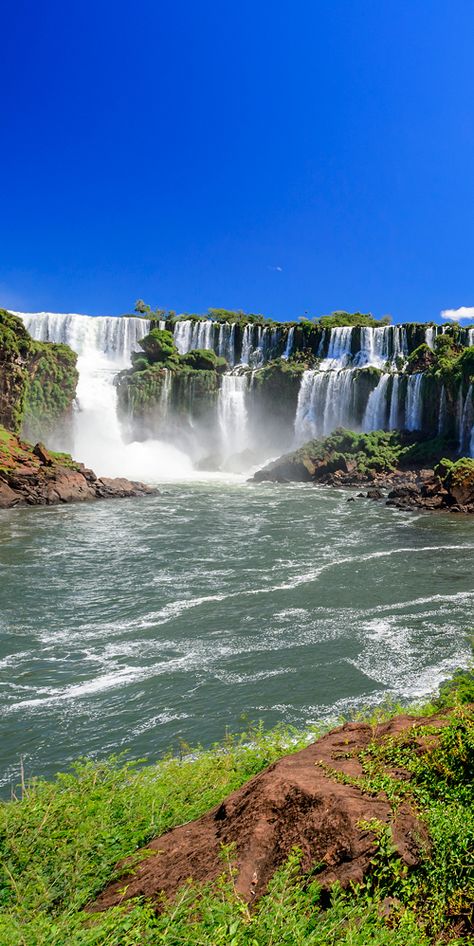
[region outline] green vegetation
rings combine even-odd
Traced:
[[[148,335],[143,338],[139,343],[144,352],[149,364],[154,364],[159,363],[163,366],[167,366],[171,367],[179,364],[179,355],[171,332],[163,329],[153,328]]]
[[[16,432],[22,431],[32,439],[46,436],[69,414],[75,394],[78,377],[76,366],[77,356],[67,345],[38,342],[32,339],[20,319],[5,310],[0,309],[0,421],[9,429]]]
[[[341,310],[337,310],[328,315],[318,317],[311,323],[325,329],[350,326],[355,327],[382,327],[391,324],[391,318],[387,316],[377,320],[370,313],[364,314],[359,312],[351,313]]]
[[[357,433],[344,428],[340,428],[324,439],[309,441],[291,455],[296,462],[309,458],[313,461],[330,461],[335,469],[342,468],[344,463],[352,462],[354,471],[365,475],[370,472],[392,472],[397,469],[415,466],[432,465],[450,448],[456,448],[445,437],[438,437],[420,442],[413,434],[397,431],[376,431],[368,433]]]
[[[211,349],[196,349],[191,351],[184,355],[180,356],[180,364],[184,365],[194,370],[207,371],[217,370],[222,372],[228,366],[225,358],[218,356]]]
[[[439,699],[414,711],[425,716],[450,708],[449,721],[436,740],[426,723],[415,732],[411,729],[384,743],[372,743],[360,757],[364,773],[358,786],[369,792],[385,791],[395,809],[406,798],[414,805],[429,830],[431,849],[418,868],[408,873],[400,862],[383,825],[369,825],[376,834],[372,872],[358,888],[344,893],[336,887],[322,902],[316,870],[309,877],[301,873],[299,852],[295,851],[274,877],[266,895],[251,909],[236,896],[233,880],[233,851],[223,850],[222,879],[203,889],[188,883],[159,916],[141,901],[103,914],[89,915],[82,910],[114,876],[115,862],[171,827],[199,816],[262,769],[288,752],[305,746],[309,735],[280,727],[267,734],[260,727],[206,751],[198,750],[180,759],[169,756],[155,766],[131,765],[117,759],[96,763],[83,761],[51,782],[35,780],[19,789],[20,798],[0,805],[1,888],[0,893],[0,941],[3,946],[211,946],[423,946],[449,941],[451,946],[472,943],[474,813],[472,807],[472,783],[474,772],[474,715],[469,704],[474,692],[474,673],[464,671],[442,688]],[[371,721],[378,722],[401,710],[393,707],[383,713],[380,708]],[[420,755],[418,738],[426,740],[426,751]],[[401,766],[410,774],[409,780],[398,777]]]
[[[470,490],[474,493],[474,459],[463,457],[455,461],[444,458],[439,463],[436,468],[436,472],[444,484],[451,490],[455,490],[460,488]]]
[[[21,439],[15,434],[0,425],[0,473],[10,473],[20,466],[27,466],[32,469],[39,466],[40,460],[33,451],[34,449],[31,443]],[[78,469],[79,465],[75,462],[69,454],[56,452],[48,450],[46,452],[51,461],[52,465],[56,464],[60,466],[67,467],[71,469]]]

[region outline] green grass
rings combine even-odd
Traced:
[[[0,804],[0,943],[4,946],[131,946],[163,944],[215,946],[330,946],[422,946],[449,941],[454,945],[472,942],[466,929],[472,920],[474,825],[472,786],[474,767],[474,718],[470,708],[459,702],[473,695],[474,675],[465,673],[444,689],[439,701],[423,709],[424,713],[438,711],[440,704],[456,707],[437,747],[422,757],[406,734],[382,747],[373,743],[362,758],[367,788],[386,788],[394,806],[399,803],[399,783],[388,774],[393,764],[404,764],[412,776],[403,786],[428,826],[432,847],[430,856],[410,875],[404,870],[384,829],[380,830],[371,876],[354,892],[333,891],[330,902],[321,903],[316,875],[309,878],[301,874],[297,850],[275,876],[265,897],[250,911],[234,892],[233,851],[223,851],[222,878],[210,888],[187,886],[158,916],[147,904],[139,903],[94,916],[82,910],[113,877],[116,862],[168,828],[199,816],[281,755],[307,744],[308,736],[282,726],[268,733],[259,728],[207,751],[197,750],[181,759],[169,756],[155,766],[125,763],[121,758],[98,763],[85,760],[50,782],[36,779],[19,791],[20,799]],[[392,707],[371,717],[374,723],[394,712]],[[385,897],[394,898],[387,910]]]

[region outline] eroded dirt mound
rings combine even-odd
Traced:
[[[221,845],[235,845],[237,870],[236,889],[248,902],[261,896],[274,872],[286,859],[295,845],[303,851],[302,868],[308,870],[318,866],[318,880],[326,889],[337,880],[344,886],[361,881],[369,869],[377,836],[363,824],[374,819],[391,827],[393,841],[402,860],[409,867],[415,866],[428,844],[426,832],[408,805],[404,804],[394,813],[385,795],[367,795],[356,785],[338,778],[359,778],[364,774],[358,755],[373,739],[382,740],[411,728],[416,739],[416,729],[425,724],[440,727],[447,721],[442,717],[425,719],[402,716],[374,728],[365,724],[347,723],[301,751],[283,758],[256,776],[203,817],[172,830],[151,842],[145,850],[147,857],[133,872],[106,888],[89,910],[104,910],[129,898],[140,896],[156,900],[162,892],[170,899],[189,878],[199,882],[214,880],[222,872]],[[420,752],[426,747],[419,735]]]

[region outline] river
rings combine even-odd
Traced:
[[[184,743],[208,745],[252,721],[263,720],[268,727],[282,720],[303,727],[394,698],[409,701],[426,695],[470,655],[467,636],[472,624],[472,571],[474,540],[470,518],[403,513],[369,501],[346,502],[350,493],[304,485],[249,484],[237,479],[166,484],[157,497],[5,512],[0,517],[0,577],[2,592],[0,670],[1,731],[0,772],[4,795],[19,778],[21,756],[26,775],[50,776],[81,755],[99,757],[127,750],[129,757],[154,759]]]

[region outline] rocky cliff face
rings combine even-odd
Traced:
[[[68,423],[76,390],[78,375],[76,367],[77,356],[67,345],[39,342],[32,340],[21,319],[0,308],[0,423],[15,433],[22,433],[32,439],[46,437]]]

